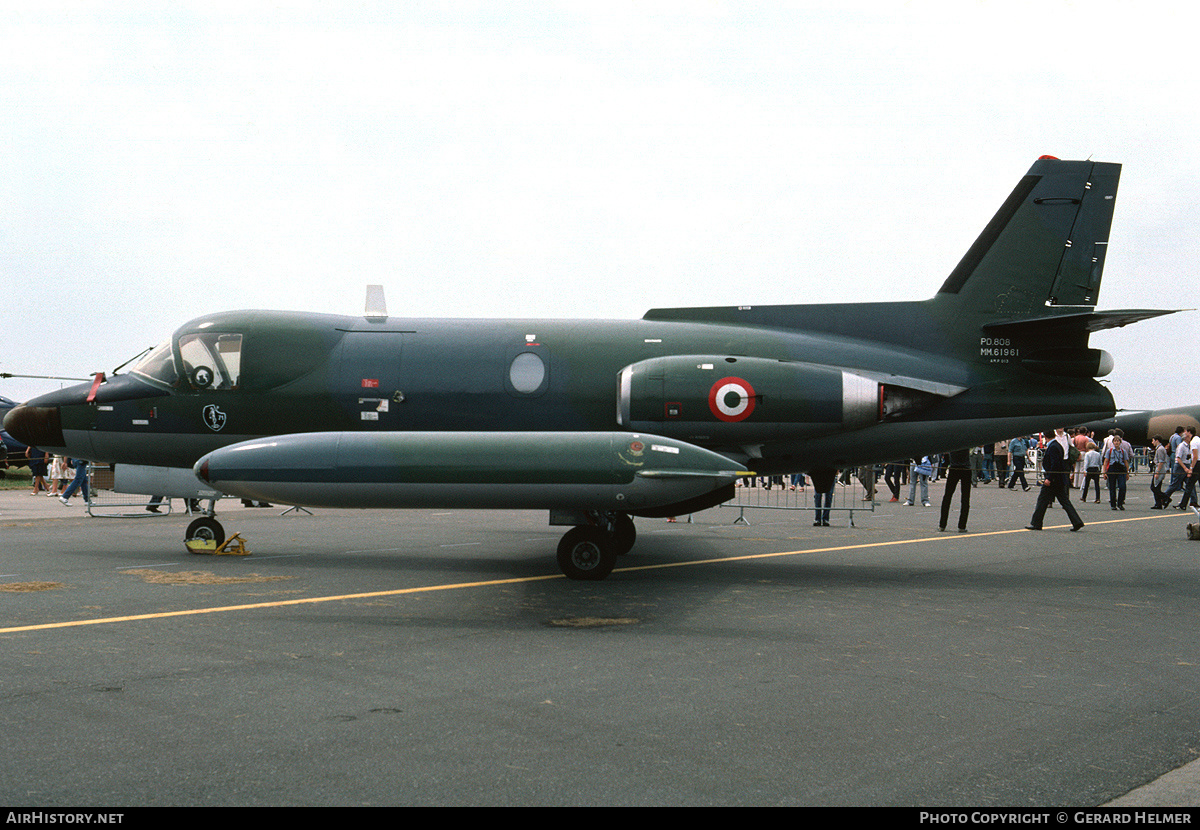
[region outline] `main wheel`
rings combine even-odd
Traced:
[[[604,579],[613,569],[616,563],[616,554],[612,538],[606,531],[590,526],[577,526],[565,534],[559,544],[557,551],[557,559],[561,570],[569,579],[594,581]]]
[[[213,541],[218,548],[225,542],[225,532],[222,525],[212,517],[200,517],[190,523],[185,534],[185,540],[196,540]]]

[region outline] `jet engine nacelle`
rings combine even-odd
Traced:
[[[624,427],[698,440],[731,440],[741,442],[810,436],[866,427],[885,418],[883,383],[839,368],[800,362],[739,356],[685,355],[648,359],[625,367],[618,375],[618,423]]]

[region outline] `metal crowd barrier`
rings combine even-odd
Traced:
[[[141,518],[162,517],[172,513],[172,501],[164,498],[159,506],[161,512],[156,513],[146,510],[151,504],[151,497],[143,494],[116,493],[113,489],[114,483],[114,471],[111,464],[88,464],[88,496],[86,502],[88,516],[103,518]]]
[[[815,489],[811,478],[805,476],[801,485],[798,477],[785,475],[748,477],[739,482],[734,500],[719,505],[719,507],[737,509],[738,515],[731,524],[751,525],[745,516],[746,510],[782,510],[815,512]],[[876,472],[873,467],[842,472],[834,484],[833,506],[828,508],[830,513],[844,513],[848,515],[848,526],[853,527],[855,512],[875,512],[878,496],[876,489]]]

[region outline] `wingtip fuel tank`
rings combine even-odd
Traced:
[[[587,509],[618,510],[633,514],[685,502],[731,485],[747,469],[722,455],[676,439],[647,434],[604,432],[326,432],[284,435],[238,443],[207,453],[193,468],[198,477],[215,488],[238,497],[305,506],[365,508],[444,507],[503,509]]]

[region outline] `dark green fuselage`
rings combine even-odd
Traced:
[[[202,317],[180,328],[175,338],[199,330],[243,335],[241,383],[232,389],[196,389],[183,377],[172,387],[135,374],[100,385],[93,403],[83,403],[88,384],[52,394],[30,404],[60,406],[67,452],[101,461],[188,467],[211,449],[258,436],[321,431],[575,431],[638,430],[679,438],[732,456],[761,473],[844,466],[942,450],[1109,415],[1114,407],[1107,391],[1093,380],[1040,374],[1024,369],[1017,357],[1038,351],[1033,344],[1007,345],[1002,359],[993,356],[978,325],[937,315],[926,303],[894,305],[806,307],[814,322],[853,316],[863,336],[799,331],[757,324],[646,320],[620,321],[365,320],[361,318],[267,312],[233,312]],[[952,396],[930,395],[918,411],[892,419],[845,423],[843,391],[831,372],[844,369],[966,389]],[[695,379],[666,375],[662,403],[678,404],[682,411],[670,413],[641,394],[632,403],[633,423],[618,423],[619,374],[626,365],[681,356],[683,364],[715,363]],[[720,377],[739,377],[754,358],[756,405],[749,417],[733,423],[720,420],[705,399]],[[544,380],[532,392],[515,389],[509,374],[514,358],[535,353],[546,367]],[[214,407],[225,417],[219,430],[206,423],[204,409]],[[871,341],[889,331],[897,342]]]

